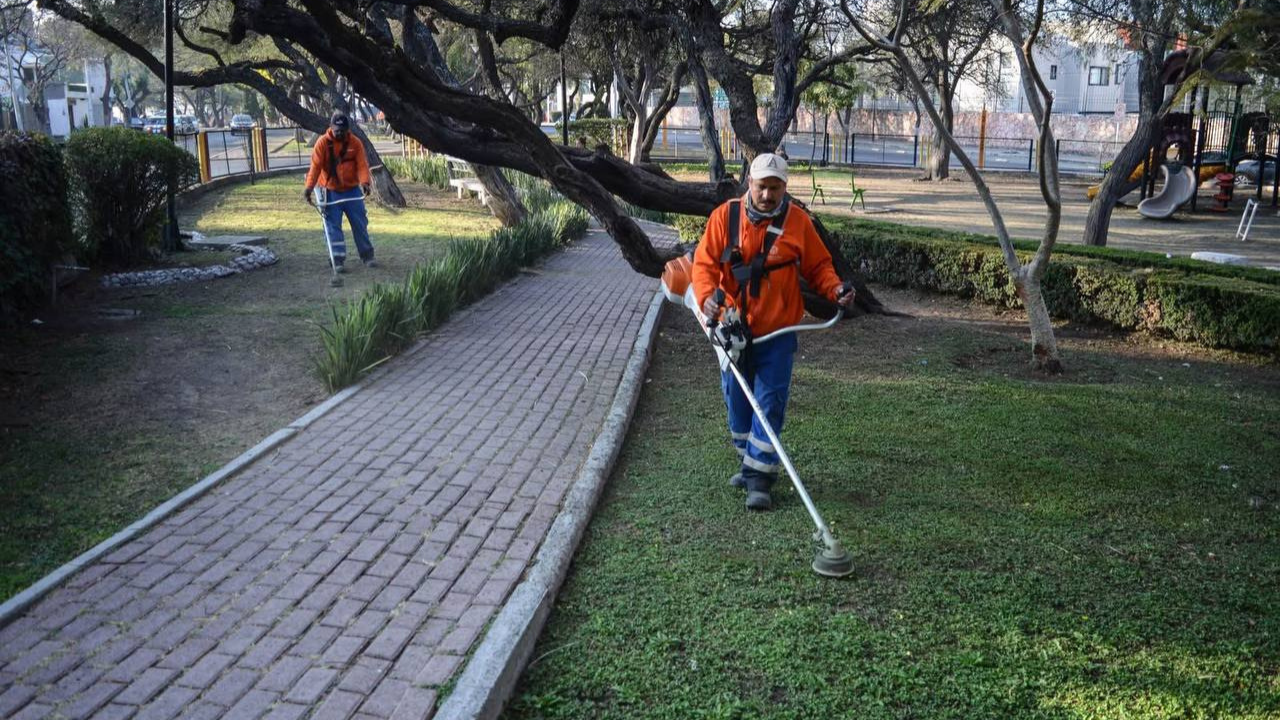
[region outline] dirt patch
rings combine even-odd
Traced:
[[[374,210],[371,230],[382,266],[371,271],[354,262],[343,288],[331,289],[317,218],[307,209],[290,208],[275,230],[263,230],[281,261],[274,266],[218,280],[130,290],[105,290],[89,275],[61,293],[58,305],[0,347],[0,427],[51,425],[77,432],[106,427],[144,426],[169,428],[194,437],[210,433],[250,446],[328,395],[311,370],[311,359],[318,348],[319,324],[327,318],[329,304],[358,294],[374,282],[398,280],[413,264],[438,252],[447,237],[410,244],[378,237],[379,215]],[[470,221],[482,232],[492,221],[477,203],[457,202],[449,194],[422,186],[405,185],[410,209]],[[234,190],[203,197],[183,213],[184,227],[227,224],[222,218],[238,202]],[[203,251],[173,255],[155,266],[177,267],[218,264],[234,253]],[[296,182],[290,178],[243,191],[288,192]],[[241,227],[254,230],[255,217],[242,217]]]

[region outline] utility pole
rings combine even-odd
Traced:
[[[174,0],[164,0],[164,30],[165,34],[164,49],[165,56],[164,75],[166,116],[165,125],[165,135],[172,144],[175,136],[173,67],[174,59],[173,37],[174,31]],[[176,178],[171,172],[168,183],[166,206],[166,221],[162,243],[164,248],[169,251],[180,249],[174,185]]]

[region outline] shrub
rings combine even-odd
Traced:
[[[624,118],[588,118],[569,121],[569,129],[572,143],[577,143],[579,138],[585,138],[588,146],[593,148],[602,144],[608,146],[616,153],[615,142],[615,133],[626,133],[630,127],[629,121]],[[563,123],[556,123],[557,137],[562,131]]]
[[[198,183],[198,166],[194,157],[162,136],[136,132],[126,128],[94,128],[73,134],[68,141],[65,152],[72,197],[77,213],[77,225],[87,256],[109,264],[133,263],[144,259],[159,242],[168,188],[171,182],[177,191]]]
[[[1061,246],[1046,271],[1042,286],[1046,303],[1054,317],[1104,324],[1127,330],[1144,330],[1210,346],[1266,353],[1280,352],[1280,289],[1271,270],[1218,266],[1132,251],[1100,252],[1100,247],[1081,252],[1079,246]],[[974,298],[1009,307],[1021,305],[994,240],[935,230],[832,218],[823,218],[849,259],[859,264],[870,281]],[[1018,243],[1020,258],[1030,260],[1030,243]]]
[[[450,189],[447,165],[444,157],[438,154],[427,157],[399,158],[390,157],[384,159],[384,164],[395,178],[404,178],[440,189],[446,190]]]
[[[417,333],[434,329],[446,320],[455,308],[483,297],[499,283],[539,257],[585,233],[588,223],[585,211],[562,200],[516,226],[497,230],[487,239],[453,240],[442,257],[414,268],[401,286],[377,285],[358,298],[332,308],[333,326],[322,329],[323,352],[315,363],[317,375],[333,392],[357,380],[361,375],[403,349]]]
[[[1,132],[0,137],[0,209],[0,324],[9,324],[16,321],[22,313],[40,304],[46,296],[52,276],[51,268],[72,246],[73,241],[66,180],[61,153],[56,145],[45,136],[15,132]]]
[[[699,243],[705,230],[708,219],[707,217],[688,215],[679,215],[675,217],[674,225],[678,232],[681,243],[682,242],[695,244]]]

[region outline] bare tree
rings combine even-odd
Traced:
[[[992,41],[1000,21],[986,0],[960,0],[956,2],[941,3],[931,0],[910,0],[904,24],[904,33],[901,41],[906,53],[920,73],[920,78],[933,100],[948,132],[954,132],[955,104],[958,89],[962,80],[981,81],[984,76],[975,70],[1000,57]],[[949,179],[951,154],[940,133],[933,136],[927,179],[936,181]]]
[[[1038,125],[1039,186],[1046,209],[1045,233],[1030,262],[1024,264],[1017,255],[1000,209],[982,175],[952,134],[922,80],[919,67],[902,44],[908,15],[907,0],[903,0],[892,25],[886,30],[867,27],[859,12],[845,4],[844,11],[852,26],[869,42],[895,59],[899,70],[915,92],[949,151],[955,154],[973,182],[992,220],[1006,268],[1028,315],[1033,363],[1041,370],[1061,373],[1062,366],[1050,317],[1041,286],[1058,233],[1061,217],[1061,198],[1056,150],[1050,122],[1053,96],[1043,81],[1034,61],[1033,49],[1041,31],[1044,17],[1044,0],[1036,0],[1030,15],[1028,30],[1013,0],[990,0],[993,11],[1001,21],[1003,32],[1014,45],[1022,83],[1031,112]]]

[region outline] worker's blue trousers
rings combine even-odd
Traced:
[[[794,357],[798,345],[796,334],[787,334],[762,344],[753,343],[750,349],[739,358],[739,366],[775,434],[781,436],[789,394]],[[722,388],[727,406],[729,430],[735,447],[742,458],[742,473],[749,489],[768,490],[777,475],[780,461],[777,453],[732,373],[727,369],[722,371]]]

